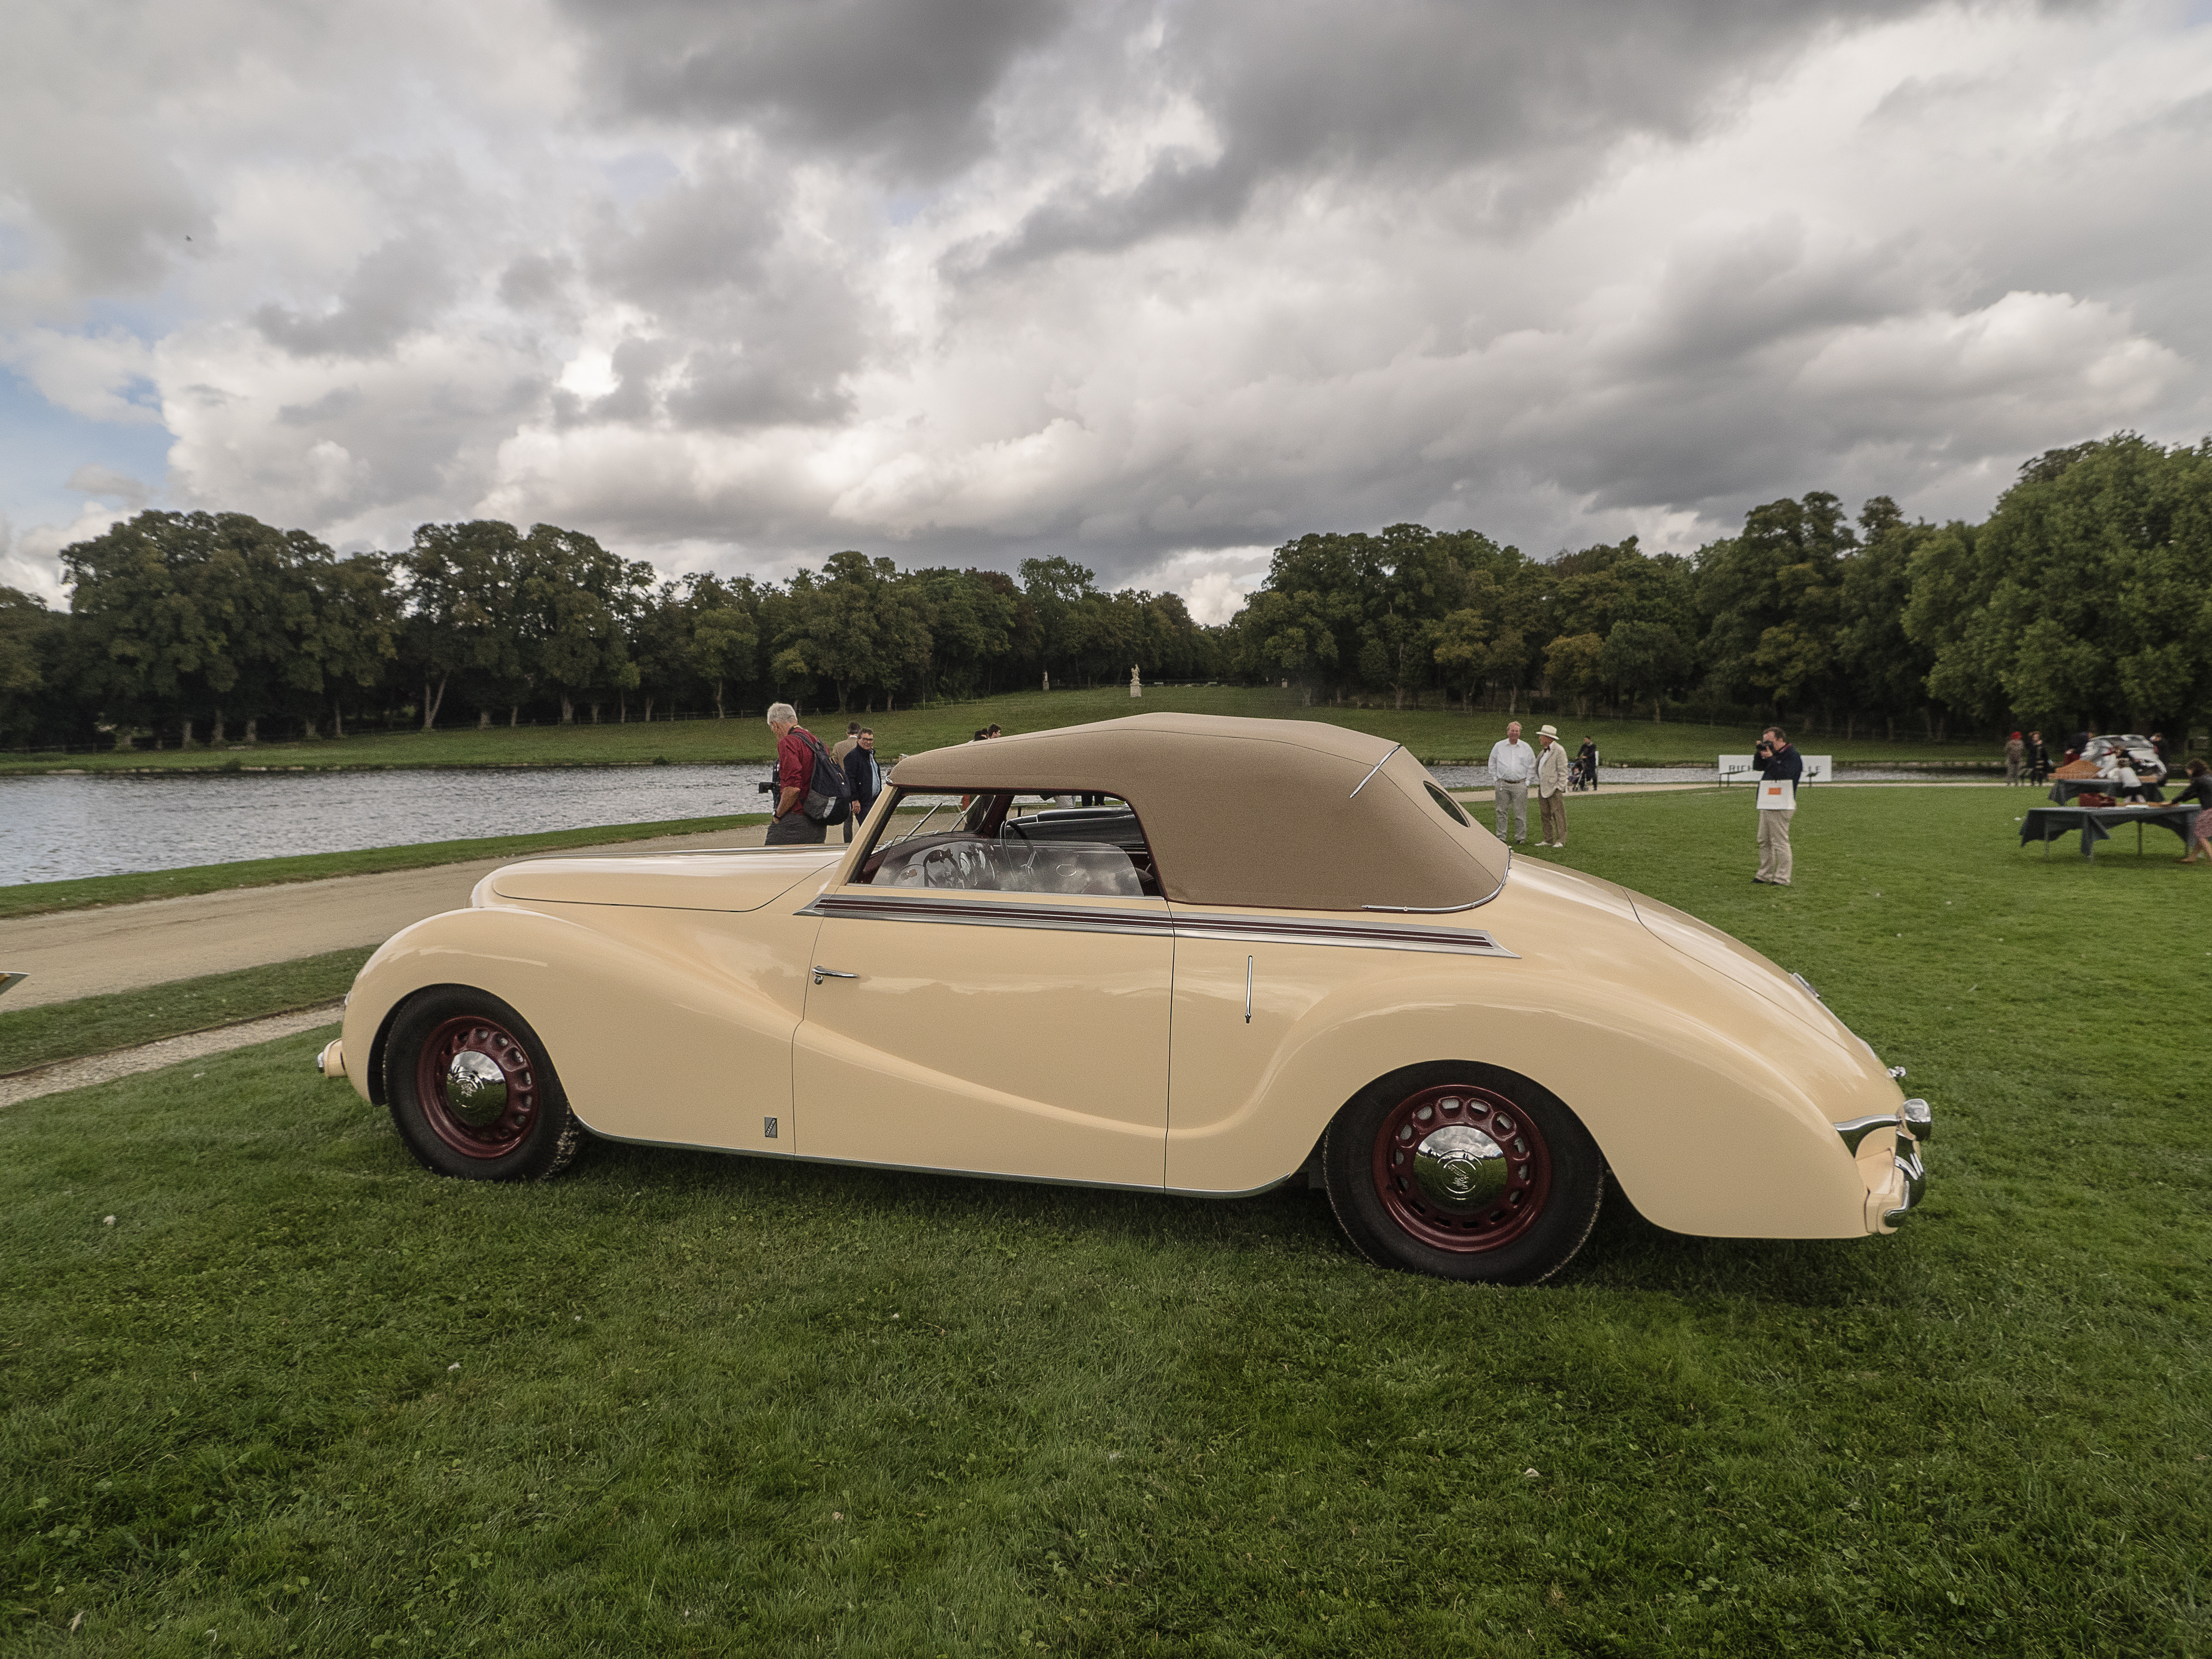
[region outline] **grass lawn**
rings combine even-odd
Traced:
[[[0,918],[181,896],[208,892],[402,870],[697,833],[763,823],[766,815],[755,814],[600,826],[524,835],[431,842],[214,864],[166,870],[0,886]]]
[[[545,1187],[485,1188],[422,1176],[378,1114],[308,1070],[312,1036],[0,1111],[0,1648],[19,1653],[1075,1654],[2079,1655],[2203,1652],[2212,1638],[2202,1586],[2212,1533],[2206,1120],[2186,1038],[2212,953],[2212,875],[2156,857],[2013,850],[2023,792],[1818,790],[1796,817],[1797,887],[1754,887],[1751,800],[1722,792],[1575,800],[1568,861],[1685,905],[1802,970],[1937,1109],[1929,1202],[1895,1238],[1846,1243],[1713,1242],[1660,1233],[1615,1200],[1565,1283],[1533,1292],[1470,1290],[1369,1269],[1340,1241],[1322,1196],[1295,1188],[1227,1204],[799,1166],[601,1144]]]
[[[343,996],[373,951],[351,948],[314,957],[117,993],[13,1010],[0,1005],[0,1074],[268,1015],[310,1007]]]
[[[766,762],[772,755],[771,738],[759,718],[446,731],[258,745],[254,750],[145,750],[94,756],[0,756],[0,774],[144,769],[202,769],[236,767],[310,768],[532,765]],[[848,718],[861,718],[876,729],[880,752],[891,756],[958,744],[994,721],[1016,732],[1159,711],[1322,720],[1403,742],[1425,761],[1472,762],[1484,760],[1510,716],[1444,711],[1301,708],[1298,693],[1267,687],[1155,687],[1138,703],[1120,689],[1018,693],[894,714],[839,716],[834,711],[809,713],[808,726],[828,742],[841,735]],[[1574,744],[1594,736],[1607,764],[1711,764],[1719,752],[1751,752],[1758,726],[1577,720],[1547,715]],[[2002,763],[2001,746],[1821,737],[1805,738],[1807,750],[1851,763]],[[1531,732],[1540,718],[1523,715]]]

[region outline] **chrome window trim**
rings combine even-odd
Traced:
[[[1353,789],[1346,799],[1354,799],[1372,778],[1403,746],[1402,743],[1396,743]]]
[[[796,913],[800,915],[975,926],[1270,943],[1297,943],[1519,958],[1485,931],[1430,929],[1347,918],[1342,921],[1306,917],[1254,916],[1176,910],[1161,900],[1158,912],[1094,906],[1037,904],[1018,897],[1001,898],[947,892],[918,895],[823,892]]]
[[[1158,913],[1097,907],[1043,905],[1017,898],[993,899],[947,891],[922,896],[823,892],[795,914],[824,918],[846,917],[855,919],[1171,937],[1174,930],[1164,901],[1153,900]]]

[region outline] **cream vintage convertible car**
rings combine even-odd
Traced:
[[[1801,979],[1680,911],[1562,867],[1511,857],[1401,747],[1320,723],[1152,714],[936,750],[905,759],[850,847],[535,860],[485,877],[468,908],[399,933],[362,969],[321,1068],[389,1109],[404,1142],[431,1170],[478,1179],[546,1177],[567,1163],[582,1135],[805,1160],[1237,1197],[1308,1174],[1372,1261],[1458,1279],[1531,1284],[1559,1270],[1589,1235],[1609,1175],[1650,1221],[1686,1234],[1832,1238],[1888,1232],[1920,1196],[1930,1115]]]

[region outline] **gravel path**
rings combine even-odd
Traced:
[[[419,919],[466,906],[474,884],[492,870],[519,861],[512,856],[414,870],[238,890],[139,903],[68,911],[8,921],[0,931],[0,968],[29,975],[0,1002],[0,1012],[379,944]],[[704,834],[574,848],[574,855],[760,845],[764,825]]]
[[[0,1079],[0,1109],[47,1095],[76,1089],[331,1025],[339,1019],[341,1003],[332,1002],[316,1007],[185,1035],[107,1054],[64,1061]]]

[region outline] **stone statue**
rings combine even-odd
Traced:
[[[1129,694],[1132,698],[1142,698],[1143,693],[1139,665],[1133,665],[1131,672],[1129,686]]]

